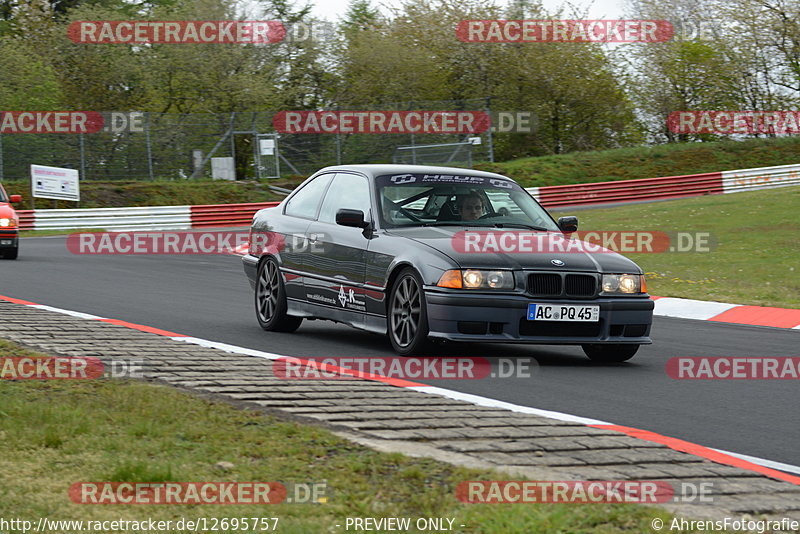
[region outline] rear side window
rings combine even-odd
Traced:
[[[292,216],[313,219],[316,215],[318,207],[326,188],[334,175],[332,172],[318,176],[304,186],[288,200],[285,210],[285,214]]]
[[[319,221],[329,223],[335,223],[336,212],[340,209],[351,209],[363,211],[365,218],[369,218],[370,202],[369,185],[365,177],[358,175],[338,173],[325,196],[319,216]]]

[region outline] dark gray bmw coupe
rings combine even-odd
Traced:
[[[300,185],[279,206],[258,211],[252,223],[249,253],[243,258],[245,272],[255,292],[256,318],[264,330],[287,332],[296,331],[304,318],[333,320],[376,333],[387,334],[396,353],[407,356],[424,350],[430,340],[473,342],[581,345],[590,359],[603,362],[619,362],[631,358],[642,344],[648,344],[654,305],[647,293],[642,270],[632,261],[606,249],[592,249],[571,236],[577,229],[576,217],[561,217],[557,222],[519,184],[502,175],[465,169],[408,165],[349,165],[323,168]]]

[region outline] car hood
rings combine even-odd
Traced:
[[[616,273],[641,273],[642,271],[634,262],[615,252],[580,241],[568,240],[559,233],[549,232],[534,232],[529,230],[489,228],[467,228],[455,227],[428,227],[396,228],[386,231],[391,235],[408,239],[428,246],[450,257],[462,268],[524,269],[533,270],[574,271]],[[474,246],[469,252],[464,245],[464,231],[484,233],[492,233],[498,236],[506,233],[535,235],[535,252],[494,252],[488,241],[481,241],[480,249],[486,251],[476,252]],[[563,265],[556,265],[552,260],[563,262]],[[582,244],[580,249],[575,244]]]

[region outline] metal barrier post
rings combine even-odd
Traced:
[[[80,171],[79,180],[83,180],[86,178],[85,159],[85,143],[84,134],[81,132],[79,135],[80,159]]]
[[[150,136],[150,112],[146,112],[145,117],[145,132],[146,148],[148,167],[148,174],[150,180],[154,180],[153,164],[152,157],[152,152]]]
[[[493,140],[492,129],[491,125],[487,131],[488,153],[488,157],[490,162],[494,162]],[[491,96],[486,97],[486,112],[491,118]]]

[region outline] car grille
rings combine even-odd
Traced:
[[[597,280],[594,276],[586,275],[567,274],[565,278],[565,292],[567,296],[572,296],[583,297],[594,296],[596,283]]]
[[[528,282],[528,291],[532,294],[538,296],[559,296],[562,291],[562,279],[560,274],[537,273],[529,275]]]
[[[533,296],[538,297],[595,297],[597,288],[597,276],[589,274],[542,273],[531,273],[528,277],[528,293]]]

